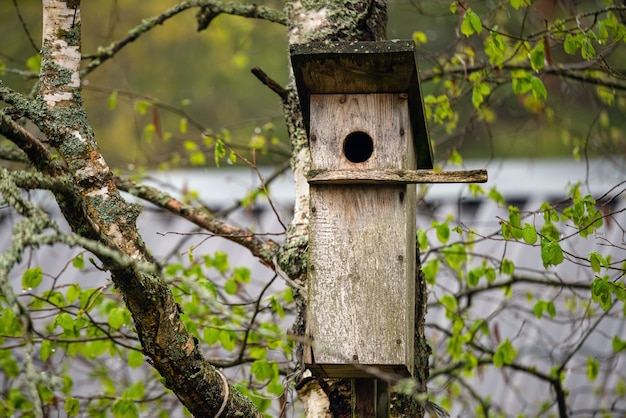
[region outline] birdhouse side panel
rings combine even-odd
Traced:
[[[311,126],[310,130],[311,170],[370,169],[415,169],[416,160],[406,94],[387,93],[383,94],[311,94]],[[351,152],[361,155],[365,153],[365,159],[351,159]],[[367,155],[367,146],[371,146],[371,152]],[[366,144],[369,136],[372,145]]]
[[[406,375],[413,372],[415,269],[415,237],[414,186],[401,185],[385,187],[362,185],[341,185],[337,186],[316,186],[311,188],[311,210],[309,252],[309,292],[307,314],[307,335],[312,338],[313,345],[305,354],[305,360],[314,370],[331,377],[355,377],[369,375],[360,365],[367,365]]]

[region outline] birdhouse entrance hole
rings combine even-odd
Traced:
[[[361,163],[367,161],[371,156],[373,152],[373,140],[366,132],[357,131],[349,134],[345,139],[343,149],[345,157],[351,162],[356,163]]]

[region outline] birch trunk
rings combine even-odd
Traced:
[[[172,390],[193,415],[199,417],[224,416],[261,416],[252,403],[226,382],[223,375],[205,360],[194,338],[185,328],[179,316],[179,310],[167,285],[155,267],[150,271],[138,267],[153,262],[137,230],[135,222],[140,207],[126,202],[119,193],[108,165],[99,151],[82,105],[79,69],[81,36],[80,0],[43,0],[44,23],[40,98],[41,102],[24,111],[39,127],[59,153],[75,185],[73,201],[76,209],[70,212],[67,204],[65,214],[74,232],[89,238],[97,240],[127,256],[134,262],[122,267],[114,260],[100,257],[105,269],[109,270],[131,312],[144,353],[152,364],[164,378],[166,386]]]

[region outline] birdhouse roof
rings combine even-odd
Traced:
[[[424,169],[432,168],[432,152],[423,108],[422,97],[418,74],[414,43],[409,40],[394,40],[371,42],[319,42],[291,45],[291,60],[307,132],[310,132],[310,94],[357,94],[380,93],[404,93],[408,95],[409,110],[413,134],[414,145],[417,158],[417,168]]]

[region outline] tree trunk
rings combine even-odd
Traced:
[[[135,222],[140,210],[139,206],[126,203],[116,188],[111,171],[99,151],[82,105],[79,69],[81,35],[80,0],[43,0],[44,25],[42,54],[41,93],[42,101],[21,109],[23,113],[36,123],[59,153],[75,185],[72,200],[78,204],[73,211],[64,213],[75,233],[100,242],[126,256],[126,263],[100,256],[105,269],[109,269],[113,280],[120,290],[132,315],[145,356],[164,378],[166,386],[174,392],[194,416],[261,416],[252,403],[226,382],[225,377],[205,360],[195,339],[185,328],[179,316],[180,311],[167,284],[159,273],[136,228]],[[151,269],[139,267],[152,265]],[[25,104],[16,100],[15,105]]]

